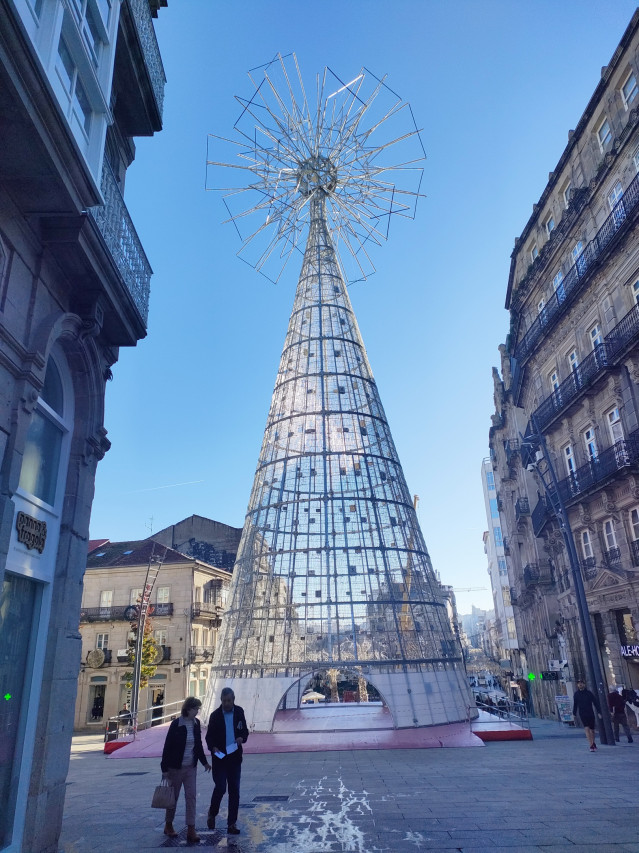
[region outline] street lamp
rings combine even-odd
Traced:
[[[524,456],[524,446],[528,449],[530,461],[527,466],[527,470],[536,470],[542,483],[550,505],[555,514],[566,545],[576,596],[578,614],[585,643],[586,661],[591,683],[595,686],[601,710],[600,733],[601,744],[614,745],[615,741],[608,706],[606,691],[593,629],[588,608],[578,556],[564,501],[559,488],[557,476],[550,458],[544,436],[533,413],[530,419],[526,436],[522,436],[522,463]],[[543,458],[550,483],[538,467]]]

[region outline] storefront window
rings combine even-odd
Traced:
[[[0,685],[2,693],[0,697],[0,801],[3,805],[0,809],[0,849],[10,844],[21,760],[23,731],[21,725],[28,700],[30,662],[33,656],[32,631],[38,597],[36,582],[28,578],[6,573],[0,595],[0,634],[2,638],[2,652],[0,656]]]

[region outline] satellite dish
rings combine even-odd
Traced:
[[[101,667],[105,661],[105,652],[101,649],[94,649],[89,651],[87,655],[86,661],[89,667],[96,669]]]
[[[155,665],[159,664],[164,658],[164,651],[162,646],[157,646],[156,644],[155,648],[155,652],[152,663]]]

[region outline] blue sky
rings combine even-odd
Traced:
[[[411,102],[428,156],[417,220],[394,222],[389,243],[375,250],[376,275],[349,290],[410,490],[420,495],[419,517],[435,568],[454,587],[486,587],[486,591],[456,594],[461,612],[492,603],[481,534],[486,527],[480,475],[493,408],[491,371],[509,326],[504,304],[511,250],[545,184],[635,9],[633,1],[563,0],[559,2],[434,2],[427,0],[293,2],[170,0],[155,24],[167,76],[164,130],[153,139],[137,139],[137,159],[127,174],[126,201],[154,270],[148,337],[134,349],[122,350],[107,390],[105,426],[113,446],[98,469],[90,535],[114,540],[141,538],[167,525],[195,513],[240,527],[244,518],[297,279],[293,265],[275,287],[234,256],[240,245],[217,194],[205,191],[206,133],[229,135],[238,112],[233,96],[250,92],[246,71],[280,53],[295,51],[306,79],[327,65],[349,80],[365,65]]]

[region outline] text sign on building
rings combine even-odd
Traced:
[[[621,653],[622,657],[639,657],[639,645],[621,645]]]
[[[17,540],[29,549],[36,549],[39,553],[43,552],[45,545],[47,533],[47,525],[46,521],[39,520],[21,511],[17,515],[16,522]]]

